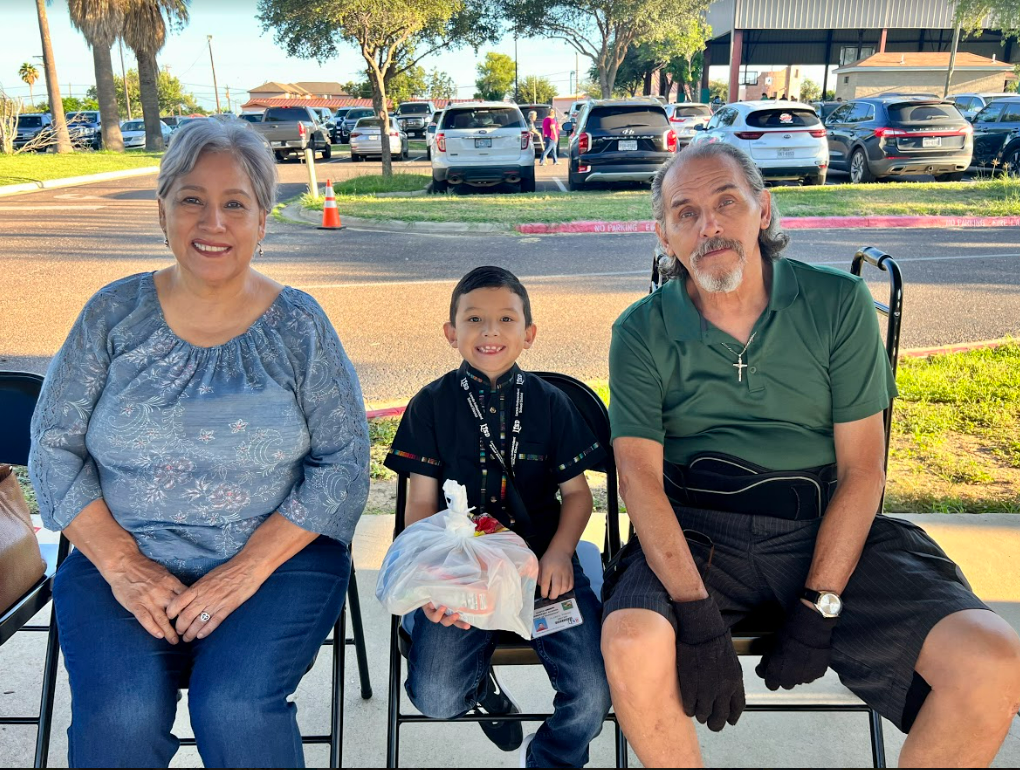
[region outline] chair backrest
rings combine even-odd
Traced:
[[[610,558],[620,549],[618,491],[616,467],[610,440],[611,432],[608,411],[603,401],[588,385],[568,375],[550,372],[532,372],[537,376],[561,390],[571,401],[606,452],[606,459],[591,470],[607,474],[607,524],[603,555],[604,561]],[[394,537],[404,530],[404,513],[406,508],[407,478],[405,474],[400,474],[398,480]]]
[[[15,465],[27,465],[30,446],[30,422],[43,382],[43,377],[32,373],[8,371],[0,371],[0,421],[4,427],[0,434],[0,462]]]

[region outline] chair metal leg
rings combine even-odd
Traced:
[[[873,760],[873,766],[876,768],[886,768],[886,763],[883,728],[880,715],[873,708],[869,712],[870,735]]]
[[[355,571],[352,563],[347,596],[350,614],[353,637],[360,679],[361,695],[363,699],[370,699],[373,693],[370,679],[364,631]]]
[[[629,757],[627,741],[618,722],[615,722],[616,751],[616,768],[628,768]]]
[[[330,768],[340,768],[342,764],[342,750],[344,715],[344,686],[346,647],[346,607],[342,607],[340,615],[334,628],[333,646],[334,650],[332,675],[333,679],[330,736]]]
[[[60,650],[55,616],[51,617],[47,643],[43,677],[34,765],[35,768],[47,768],[54,702]]]
[[[386,768],[398,768],[399,758],[400,694],[402,667],[402,661],[397,642],[400,618],[394,615],[391,619],[391,633],[388,689],[389,689],[387,736],[387,751]]]

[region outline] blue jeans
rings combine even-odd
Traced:
[[[547,156],[552,155],[553,163],[558,163],[558,138],[544,137],[545,145],[545,149],[541,157],[541,162],[544,162]]]
[[[600,733],[611,702],[600,646],[601,606],[575,556],[574,563],[575,591],[583,625],[530,641],[548,673],[554,691],[554,715],[540,727],[529,749],[528,767],[582,767],[589,760],[588,744]],[[411,701],[425,716],[444,719],[459,716],[474,707],[500,634],[475,628],[464,630],[431,623],[420,609],[413,615],[412,642],[408,660],[408,677],[405,687]]]
[[[70,767],[167,767],[180,744],[172,733],[178,690],[188,686],[191,723],[205,767],[305,767],[295,705],[288,701],[342,609],[350,573],[350,548],[322,536],[278,568],[258,590],[205,639],[173,645],[153,637],[115,599],[110,588],[93,564],[79,551],[73,551],[57,572],[54,588],[54,606],[72,694],[72,721],[68,730]]]

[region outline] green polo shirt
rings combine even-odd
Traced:
[[[833,424],[859,420],[884,410],[898,391],[881,339],[877,316],[869,290],[861,279],[838,270],[781,258],[774,263],[770,300],[754,328],[754,337],[743,357],[743,377],[739,382],[734,364],[744,344],[704,320],[687,293],[685,280],[675,280],[629,307],[614,324],[610,354],[610,414],[613,437],[641,437],[663,443],[665,459],[683,465],[696,453],[707,451],[725,452],[773,470],[803,469],[834,462]]]

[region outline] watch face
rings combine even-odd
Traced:
[[[830,618],[839,616],[842,608],[842,603],[840,597],[836,594],[827,592],[820,595],[816,605],[823,616]]]

